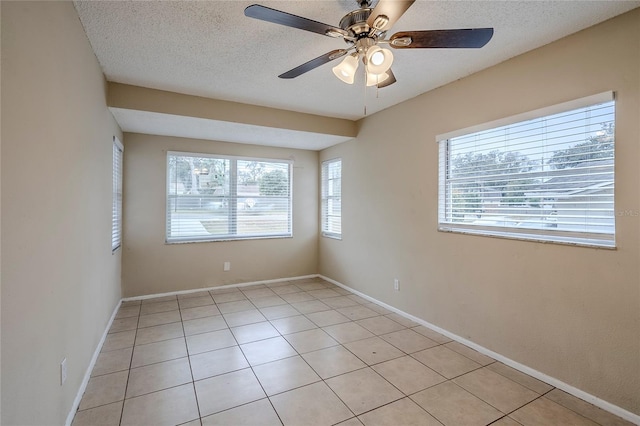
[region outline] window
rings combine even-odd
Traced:
[[[439,230],[514,238],[608,247],[615,247],[614,176],[615,104],[612,93],[608,92],[504,120],[438,137],[440,151],[439,170]]]
[[[333,159],[322,162],[321,179],[321,196],[322,198],[321,203],[322,235],[328,237],[341,238],[341,159]]]
[[[112,253],[121,246],[122,236],[122,186],[123,164],[123,146],[115,136],[113,137],[112,180],[113,193],[112,196]]]
[[[166,242],[215,241],[257,238],[292,237],[292,162],[284,160],[274,160],[174,152],[169,152],[167,156],[167,209]]]

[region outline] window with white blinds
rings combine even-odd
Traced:
[[[439,230],[513,238],[607,247],[615,247],[614,175],[615,131],[615,103],[612,92],[601,94],[504,120],[438,137],[440,153],[439,168]]]
[[[166,241],[170,243],[179,242],[213,241],[261,238],[292,237],[292,161],[224,156],[195,153],[167,152],[167,194]]]
[[[123,146],[117,138],[113,136],[112,181],[113,192],[112,199],[112,253],[121,246],[122,236],[122,196],[123,156]]]
[[[337,238],[341,238],[341,159],[334,159],[322,162],[321,175],[321,209],[322,235],[328,237]]]

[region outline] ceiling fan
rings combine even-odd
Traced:
[[[244,12],[245,16],[290,27],[296,28],[335,38],[341,38],[348,44],[347,48],[333,50],[279,75],[280,78],[289,79],[297,77],[331,61],[346,56],[342,62],[333,68],[334,75],[345,83],[352,84],[360,61],[364,63],[367,86],[385,87],[395,83],[396,79],[391,69],[393,54],[390,50],[381,46],[387,45],[395,49],[430,48],[481,48],[493,37],[493,28],[430,30],[397,32],[386,40],[386,32],[407,10],[416,0],[379,0],[373,9],[370,0],[356,0],[360,8],[348,13],[341,19],[338,27],[319,22],[278,10],[255,4],[247,7]]]

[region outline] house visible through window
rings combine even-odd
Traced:
[[[123,147],[119,140],[113,136],[112,181],[113,192],[112,199],[112,252],[116,250],[121,246],[122,234],[122,186],[123,164]]]
[[[329,237],[337,238],[341,238],[341,159],[332,159],[322,163],[321,178],[321,190],[322,198],[321,203],[322,235]]]
[[[167,203],[166,242],[210,241],[259,238],[292,237],[292,165],[291,161],[173,152],[167,154]]]
[[[613,94],[609,92],[506,120],[509,124],[491,125],[439,137],[440,151],[439,230],[556,242],[611,247],[615,246],[614,186],[615,106]]]

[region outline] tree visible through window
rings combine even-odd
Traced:
[[[169,152],[167,158],[168,175],[167,180],[167,242],[204,241],[256,238],[287,237],[292,235],[291,214],[292,207],[291,188],[291,163],[284,160],[250,159],[235,157]]]
[[[440,184],[439,221],[441,230],[562,242],[611,246],[615,245],[614,177],[615,105],[613,100],[489,129],[440,140]]]

